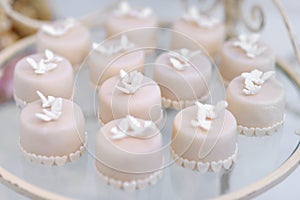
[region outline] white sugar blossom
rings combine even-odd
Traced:
[[[242,73],[241,75],[244,79],[245,77],[244,85],[245,83],[245,87],[243,90],[244,94],[249,95],[254,95],[258,93],[262,86],[264,82],[275,75],[275,71],[270,71],[263,73],[263,72],[256,69],[248,73]]]
[[[214,26],[220,22],[218,19],[203,15],[202,16],[196,6],[191,6],[188,10],[183,16],[183,18],[184,20],[196,23],[199,27],[208,28],[210,28]]]
[[[123,92],[127,94],[133,94],[142,86],[143,76],[141,73],[135,70],[136,71],[130,72],[128,73],[123,70],[120,70],[121,84],[122,85],[115,87],[118,89]]]
[[[38,96],[39,96],[42,101],[42,108],[45,108],[41,111],[43,111],[43,113],[36,113],[35,116],[40,119],[47,122],[54,120],[56,120],[61,116],[62,112],[62,98],[56,98],[52,96],[48,96],[48,98],[45,97],[41,92],[37,91]],[[49,109],[46,109],[47,108]]]
[[[58,25],[54,25],[46,24],[41,27],[42,31],[48,34],[49,35],[57,37],[61,36],[68,32],[70,29],[74,27],[75,23],[74,19],[67,19],[62,23]]]
[[[54,63],[61,62],[62,60],[62,58],[54,54],[51,50],[47,49],[46,49],[44,53],[46,58],[45,60],[44,58],[44,62],[47,63]]]
[[[233,45],[242,49],[246,54],[249,58],[254,58],[264,53],[266,49],[267,48],[263,47],[260,45],[258,43],[260,36],[259,34],[253,34],[249,35],[241,35],[237,38],[239,39],[233,43]]]
[[[106,47],[103,45],[97,43],[93,43],[93,48],[94,50],[106,55],[110,56],[114,54],[123,52],[124,51],[129,50],[135,47],[135,44],[129,41],[128,37],[126,35],[122,35],[118,44],[114,45],[109,45],[111,46]]]
[[[133,117],[134,116],[127,115],[126,118],[122,119],[118,125],[112,128],[111,131],[112,135],[111,139],[115,140],[120,139],[127,137],[140,137],[145,136],[142,134],[145,134],[145,130],[149,128],[154,128],[155,126],[153,122],[151,121],[146,121],[142,124],[139,120]]]
[[[139,18],[146,18],[152,15],[153,13],[152,9],[150,7],[146,7],[141,9],[133,9],[127,1],[121,1],[118,5],[117,9],[114,10],[114,14],[117,16],[129,16]]]
[[[181,71],[185,70],[185,68],[190,66],[190,64],[183,58],[180,59],[180,57],[170,57],[169,60],[173,68],[174,68],[179,71]]]
[[[192,120],[191,123],[193,127],[199,127],[207,131],[210,129],[213,119],[217,118],[219,114],[225,110],[227,106],[228,105],[226,101],[221,101],[217,103],[216,106],[205,104],[199,103],[201,102],[196,102],[197,108],[198,108],[196,120]]]
[[[62,61],[62,58],[54,55],[51,51],[46,49],[45,51],[45,55],[46,59],[42,59],[38,62],[31,58],[30,57],[26,58],[26,60],[30,65],[36,74],[44,74],[50,71],[55,69],[57,67],[57,63]]]

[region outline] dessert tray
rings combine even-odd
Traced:
[[[300,119],[300,105],[297,101],[300,90],[300,79],[295,72],[293,66],[277,58],[276,76],[283,84],[286,94],[286,101],[285,122],[278,132],[270,136],[256,137],[251,137],[244,135],[238,135],[238,156],[236,165],[230,170],[221,170],[216,173],[201,173],[181,168],[171,159],[172,155],[168,148],[172,132],[172,124],[174,117],[178,111],[171,109],[164,110],[164,117],[161,130],[164,144],[164,158],[163,174],[160,180],[155,177],[148,181],[156,184],[141,190],[130,192],[114,188],[107,184],[105,179],[95,169],[95,140],[97,131],[101,127],[97,118],[97,94],[88,80],[87,62],[83,62],[79,67],[76,73],[74,91],[74,101],[82,108],[86,121],[88,142],[85,149],[81,149],[81,153],[86,151],[79,160],[67,164],[63,166],[53,166],[39,165],[25,159],[19,146],[18,118],[20,111],[13,100],[0,104],[0,124],[2,135],[0,142],[0,181],[8,187],[25,196],[36,199],[205,199],[209,198],[232,199],[249,198],[254,197],[266,191],[283,180],[298,167],[300,158],[300,144],[298,126]],[[0,68],[7,67],[15,63],[17,59],[35,52],[36,41],[34,35],[20,41],[0,52]],[[163,50],[168,48],[171,30],[167,28],[157,28],[159,46],[146,56],[145,74],[150,77],[153,75],[154,60]],[[210,94],[209,101],[214,104],[225,97],[225,87],[216,66],[214,66],[212,81],[209,88]],[[91,29],[92,42],[103,40],[105,32],[101,29]],[[158,172],[157,177],[162,175]]]
[[[145,189],[131,193],[116,189],[107,185],[94,168],[94,142],[96,133],[100,126],[97,120],[96,93],[89,84],[87,70],[84,62],[76,76],[76,81],[74,101],[81,106],[86,116],[88,137],[87,153],[78,161],[61,166],[50,167],[29,162],[23,156],[18,145],[18,115],[20,111],[12,100],[0,106],[0,124],[2,128],[3,138],[0,142],[0,157],[1,167],[0,172],[2,182],[17,191],[29,197],[47,199],[69,198],[88,199],[115,199],[119,198],[126,199],[181,199],[186,198],[190,199],[209,198],[230,198],[253,197],[277,184],[292,172],[298,165],[300,155],[299,144],[299,138],[295,133],[300,116],[300,105],[296,103],[299,93],[299,80],[293,74],[292,67],[277,61],[277,76],[284,84],[287,96],[286,120],[282,128],[275,135],[262,137],[250,137],[242,135],[238,136],[239,153],[237,165],[230,172],[221,172],[214,174],[209,173],[203,174],[178,167],[171,161],[168,149],[165,150],[165,165],[162,178],[156,184]],[[29,37],[3,51],[0,56],[0,63],[2,68],[16,58],[34,52],[35,37]],[[165,123],[162,130],[164,141],[164,145],[168,145],[168,141],[171,136],[172,121],[177,111],[173,110],[165,110]],[[217,70],[214,70],[213,83],[210,87],[214,101],[220,100],[224,94],[224,88]],[[103,31],[91,31],[95,41],[100,39]],[[161,29],[158,34],[162,40],[169,34],[167,29]],[[148,63],[152,62],[157,52],[147,57]],[[151,63],[146,67],[146,74],[151,75]]]

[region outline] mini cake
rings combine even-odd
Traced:
[[[284,122],[285,100],[285,92],[280,82],[273,77],[275,73],[274,71],[269,71],[264,73],[258,70],[254,70],[249,73],[242,73],[242,75],[237,77],[230,82],[226,92],[226,99],[228,102],[228,110],[230,110],[236,118],[238,123],[238,129],[240,133],[249,136],[260,136],[273,134]]]
[[[222,169],[229,170],[237,160],[237,132],[236,134],[237,124],[235,118],[227,109],[226,111],[227,101],[221,101],[215,106],[204,104],[196,101],[196,105],[186,108],[181,111],[175,116],[172,133],[171,154],[178,165],[191,170],[196,170],[204,173],[210,171],[217,172]]]
[[[194,104],[194,102],[199,100],[202,101],[206,100],[209,94],[208,87],[209,82],[212,75],[212,67],[209,59],[198,51],[191,51],[187,49],[181,49],[179,53],[175,52],[169,53],[164,53],[157,58],[155,62],[154,73],[154,79],[160,87],[162,95],[162,100],[163,106],[167,108],[169,107],[177,109],[180,109]]]
[[[36,93],[37,89],[46,95],[50,95],[59,96],[66,99],[71,99],[73,92],[73,70],[71,65],[65,58],[54,55],[50,50],[45,50],[45,54],[36,54],[28,56],[20,60],[16,65],[14,73],[14,97],[16,102],[18,106],[23,107],[28,103],[32,102],[38,99]]]
[[[109,184],[116,188],[132,191],[136,189],[142,189],[149,185],[154,185],[162,175],[161,169],[163,164],[162,136],[158,128],[150,121],[146,121],[129,116],[124,118],[112,121],[101,128],[96,137],[96,169],[99,173],[106,181]]]
[[[188,48],[194,50],[202,49],[204,52],[213,57],[218,53],[223,43],[225,36],[225,27],[223,23],[219,20],[215,18],[203,15],[200,14],[198,9],[194,6],[191,6],[185,14],[178,20],[174,22],[173,27],[174,30],[172,34],[172,49]]]
[[[45,97],[42,93],[38,91],[38,94],[41,99],[27,105],[22,111],[20,117],[20,146],[22,151],[27,159],[33,162],[48,165],[62,165],[68,162],[72,162],[76,160],[84,153],[86,146],[85,121],[83,114],[79,106],[72,102],[72,101],[60,98],[56,98],[52,96]]]
[[[234,78],[238,76],[242,73],[256,69],[263,71],[263,72],[275,69],[275,56],[272,50],[265,44],[259,40],[259,34],[248,35],[241,35],[236,39],[231,40],[225,43],[222,48],[221,53],[221,59],[219,69],[224,81],[226,85]]]
[[[89,30],[78,22],[71,19],[63,21],[57,22],[51,24],[43,25],[37,34],[37,51],[42,53],[45,49],[49,49],[58,54],[64,57],[70,61],[74,68],[76,68],[80,65],[87,55],[89,51],[90,47],[90,35]]]
[[[128,40],[127,36],[123,35],[120,40],[111,40],[102,44],[93,43],[94,51],[88,56],[89,68],[89,75],[91,83],[96,86],[100,85],[106,80],[110,77],[118,75],[119,71],[122,69],[129,71],[137,70],[142,72],[145,58],[144,51],[140,50],[141,51],[131,51],[136,46]]]
[[[161,95],[159,87],[154,81],[149,78],[144,76],[139,72],[135,71],[127,73],[123,70],[120,71],[120,76],[116,76],[109,79],[104,82],[101,86],[98,91],[99,109],[99,119],[101,124],[105,124],[112,120],[122,118],[129,115],[146,120],[151,120],[158,124],[161,122],[162,116]]]
[[[142,9],[135,9],[130,6],[127,1],[120,1],[118,7],[111,12],[108,16],[105,22],[106,33],[108,38],[114,36],[123,32],[125,32],[129,39],[134,42],[137,46],[142,47],[156,47],[156,29],[152,27],[157,27],[157,20],[151,8],[147,7]]]

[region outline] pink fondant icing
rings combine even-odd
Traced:
[[[60,36],[53,36],[45,33],[42,29],[38,31],[37,36],[37,51],[42,53],[45,49],[49,49],[55,53],[64,57],[69,60],[73,67],[78,67],[74,65],[80,65],[87,55],[89,51],[90,47],[90,35],[89,30],[78,22],[75,22],[74,26],[71,28],[64,34]],[[60,26],[61,22],[55,22],[51,25],[55,27]]]
[[[156,45],[156,29],[152,27],[157,27],[157,20],[155,16],[153,15],[149,16],[145,18],[139,18],[131,16],[126,15],[124,16],[117,16],[113,13],[112,13],[108,15],[108,16],[105,23],[105,27],[107,35],[108,38],[114,36],[123,32],[125,32],[129,39],[131,41],[138,45],[140,47],[155,47]]]
[[[161,95],[159,87],[154,81],[147,77],[143,77],[142,87],[137,90],[134,94],[126,94],[116,88],[116,86],[120,84],[120,80],[121,80],[119,76],[115,76],[105,81],[101,86],[98,91],[99,109],[99,118],[104,124],[112,120],[117,119],[124,117],[129,114],[135,117],[140,118],[146,120],[150,120],[158,123],[162,116],[161,101]]]
[[[164,53],[158,57],[155,63],[154,74],[154,79],[159,85],[162,93],[162,97],[175,101],[191,101],[200,99],[203,97],[208,95],[208,87],[212,73],[212,67],[209,60],[203,55],[197,55],[190,59],[191,66],[187,67],[185,70],[179,71],[173,68],[168,58],[173,57],[168,53]]]
[[[144,51],[140,50],[141,51],[133,51],[123,52],[115,54],[109,55],[105,55],[95,50],[94,50],[88,58],[89,66],[89,73],[90,81],[91,81],[93,85],[99,85],[103,84],[104,81],[113,76],[114,76],[118,75],[121,69],[125,70],[126,71],[132,71],[137,70],[141,72],[143,72],[144,59],[145,59]],[[109,46],[110,42],[104,44],[104,46]]]
[[[96,168],[104,175],[108,177],[123,181],[128,181],[146,178],[155,172],[161,169],[163,162],[162,141],[162,136],[158,128],[144,130],[144,132],[147,136],[146,138],[142,137],[126,137],[122,139],[114,140],[111,139],[112,135],[111,130],[112,127],[117,126],[120,120],[115,120],[108,123],[100,129],[97,135],[96,140]]]
[[[220,72],[225,82],[230,82],[234,78],[238,76],[242,73],[256,69],[260,70],[264,72],[274,70],[275,66],[275,56],[272,50],[265,44],[261,42],[257,43],[261,46],[265,47],[266,49],[263,54],[257,56],[253,58],[249,58],[244,51],[240,48],[233,45],[235,40],[232,40],[225,43],[222,48],[221,53],[221,59],[219,67]]]
[[[175,21],[172,28],[176,31],[172,33],[172,48],[175,49],[186,48],[194,50],[198,50],[201,49],[209,55],[213,57],[218,53],[223,43],[225,36],[225,27],[222,23],[218,23],[211,27],[200,27],[196,24],[192,22],[185,21],[184,19],[180,19]]]
[[[25,59],[29,57],[33,59],[37,62],[44,58],[44,54],[35,54],[24,58],[19,61],[16,65],[14,76],[14,93],[17,98],[28,103],[32,102],[39,99],[38,95],[36,93],[37,90],[41,92],[47,96],[55,96],[62,97],[68,99],[72,99],[73,89],[73,70],[71,64],[67,60],[63,58],[61,62],[57,62],[57,67],[54,69],[43,74],[36,74],[29,63]]]
[[[77,151],[85,142],[85,120],[82,112],[79,106],[69,100],[63,99],[62,104],[62,113],[59,119],[48,122],[43,121],[35,116],[36,113],[41,113],[42,111],[41,100],[36,101],[27,105],[21,112],[19,126],[20,124],[20,144],[27,153],[50,157],[51,156],[63,156],[68,155]]]
[[[174,120],[173,128],[172,133],[172,140],[171,147],[178,156],[185,159],[204,162],[211,162],[215,161],[224,160],[235,154],[237,135],[237,124],[235,119],[233,115],[227,110],[215,119],[213,121],[210,129],[207,131],[199,127],[192,126],[191,121],[196,119],[198,109],[196,105],[184,109],[177,114]]]
[[[244,78],[240,76],[232,80],[229,85],[226,92],[226,99],[228,103],[228,110],[230,110],[237,119],[238,124],[250,128],[261,128],[270,127],[282,121],[284,117],[285,103],[285,92],[280,82],[274,78],[268,79],[262,86],[262,87],[258,93],[254,95],[245,95],[242,91],[244,87]]]

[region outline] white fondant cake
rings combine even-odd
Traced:
[[[146,120],[151,120],[158,124],[162,118],[161,95],[159,87],[154,81],[149,78],[144,76],[139,72],[135,71],[127,73],[121,69],[120,76],[116,76],[108,79],[102,84],[98,91],[99,108],[98,112],[100,121],[105,124],[113,120],[125,117],[127,115],[132,115],[132,116]]]
[[[174,52],[168,53],[164,53],[159,56],[156,60],[154,70],[154,80],[157,82],[161,89],[163,106],[167,108],[169,107],[177,109],[181,109],[194,104],[194,102],[199,100],[202,101],[206,100],[209,94],[209,90],[208,88],[212,74],[212,67],[210,62],[208,58],[203,55],[198,51],[192,51],[185,49],[181,49],[178,54]]]
[[[44,54],[36,54],[28,56],[20,60],[16,65],[14,73],[14,94],[15,100],[18,106],[23,107],[28,103],[32,102],[38,99],[36,92],[38,90],[47,95],[59,96],[66,99],[71,99],[73,94],[73,70],[71,65],[65,58],[55,55],[49,50],[45,50]]]
[[[68,59],[75,69],[80,65],[87,55],[89,51],[90,47],[90,35],[89,30],[78,22],[72,19],[56,22],[52,24],[47,24],[41,27],[37,34],[37,51],[42,53],[45,49],[49,49],[58,54]]]
[[[146,8],[138,9],[133,8],[125,1],[121,1],[116,9],[109,13],[105,22],[105,27],[107,35],[107,38],[114,36],[123,32],[125,32],[129,39],[135,43],[139,47],[156,47],[156,29],[150,27],[157,27],[157,20],[151,8],[147,7]]]
[[[60,98],[56,98],[52,96],[45,97],[42,93],[37,92],[41,99],[27,105],[22,111],[20,117],[20,143],[21,149],[25,155],[25,157],[34,162],[47,165],[62,165],[68,162],[75,161],[85,152],[86,144],[85,121],[83,114],[79,106],[72,102],[72,101]]]
[[[97,134],[96,141],[96,169],[106,180],[111,185],[120,189],[129,190],[142,189],[148,185],[154,184],[161,176],[161,168],[163,164],[162,139],[162,136],[158,128],[150,121],[146,121],[129,116],[124,118],[112,121],[103,126]]]
[[[227,84],[234,78],[240,75],[241,73],[251,71],[255,69],[262,70],[260,71],[266,72],[264,71],[274,70],[275,66],[275,56],[272,50],[264,43],[259,40],[259,35],[256,34],[252,35],[241,35],[236,39],[231,40],[226,42],[223,46],[221,52],[221,58],[219,68],[221,74],[225,83]]]
[[[264,73],[258,70],[254,70],[249,73],[244,73],[240,76],[232,80],[229,85],[226,92],[226,99],[228,102],[228,110],[230,110],[236,118],[239,126],[239,132],[249,136],[255,136],[271,135],[283,124],[285,107],[285,92],[280,82],[273,77],[275,72],[272,71]]]
[[[173,27],[174,30],[172,34],[172,49],[188,48],[193,50],[197,50],[202,49],[205,53],[207,52],[209,56],[215,57],[222,45],[225,37],[225,27],[223,23],[217,19],[207,16],[201,15],[196,7],[193,6],[188,9],[188,12],[183,15],[180,19],[174,22]]]
[[[120,70],[123,69],[127,71],[131,71],[136,70],[143,72],[143,68],[145,56],[144,51],[141,50],[137,51],[131,51],[136,45],[129,41],[126,35],[122,35],[121,39],[105,41],[103,44],[98,44],[94,43],[93,45],[94,49],[92,53],[88,56],[89,70],[89,76],[90,80],[93,85],[97,86],[101,85],[104,81],[113,76],[118,75]]]
[[[176,116],[174,120],[172,135],[171,154],[176,163],[183,167],[193,170],[199,171],[203,173],[209,171],[217,172],[222,169],[230,169],[237,160],[237,124],[234,117],[226,108],[227,104],[225,101],[221,101],[215,106],[205,104],[204,105],[197,101],[195,105],[181,110]]]

